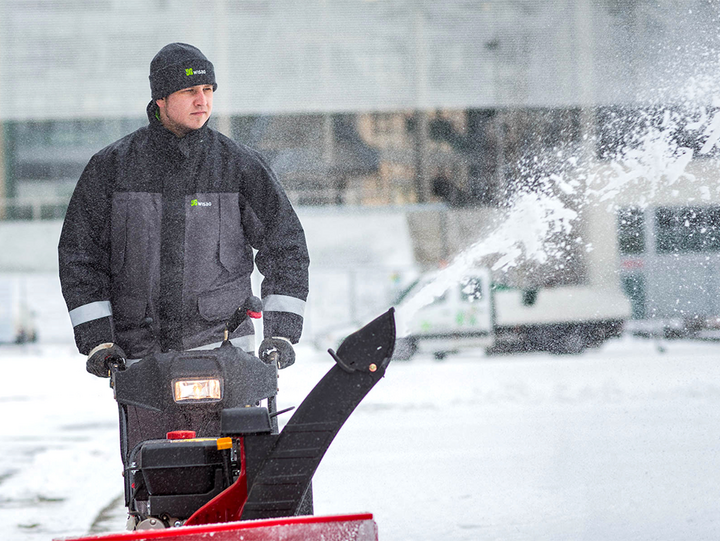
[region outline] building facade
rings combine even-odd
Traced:
[[[637,128],[661,128],[670,115],[689,111],[688,126],[698,110],[709,118],[715,114],[720,92],[720,3],[714,0],[443,0],[81,0],[0,0],[0,220],[60,219],[85,164],[97,150],[147,122],[144,111],[150,97],[148,75],[150,60],[163,45],[176,40],[195,44],[214,62],[218,83],[212,125],[224,133],[265,153],[296,205],[402,205],[436,202],[458,209],[463,223],[486,223],[518,190],[533,189],[545,178],[561,174],[582,182],[587,177],[571,172],[574,157],[594,161],[601,169],[626,149],[637,146]],[[568,243],[566,265],[549,264],[533,276],[533,286],[616,279],[618,261],[627,266],[627,240],[615,221],[589,217],[586,211],[577,226],[595,243],[595,252],[584,254],[581,244]],[[674,142],[696,151],[693,160],[707,183],[720,183],[714,171],[701,164],[716,158],[716,151],[698,152],[707,140],[679,129]],[[455,238],[453,247],[441,240],[435,253],[429,250],[422,262],[430,265],[464,247]],[[660,315],[650,300],[635,303],[638,318]],[[443,213],[435,215],[439,240],[448,238]],[[623,270],[630,294],[640,274]],[[623,207],[634,208],[642,195],[636,193]],[[658,297],[649,286],[639,296]],[[582,202],[567,199],[580,210]]]
[[[405,0],[213,0],[4,0],[0,1],[0,101],[1,143],[0,196],[6,217],[57,217],[91,153],[145,122],[144,109],[149,98],[148,65],[157,50],[170,41],[186,41],[199,46],[215,64],[219,86],[215,101],[215,127],[268,153],[294,199],[303,204],[390,204],[441,200],[470,205],[496,205],[519,180],[518,165],[529,156],[553,152],[560,145],[576,145],[594,135],[602,121],[597,109],[704,100],[710,105],[718,66],[716,51],[718,8],[711,0],[668,1],[632,0],[411,1]]]

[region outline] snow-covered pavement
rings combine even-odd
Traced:
[[[441,363],[425,358],[391,364],[385,379],[374,388],[339,434],[319,468],[314,483],[316,514],[373,511],[383,540],[568,539],[712,539],[720,537],[720,343],[667,342],[662,353],[654,342],[626,337],[574,358],[538,354],[486,357],[481,353],[454,356]],[[122,530],[125,522],[118,501],[122,488],[114,401],[106,382],[84,372],[84,361],[69,344],[0,348],[0,434],[0,538],[9,541],[34,541],[81,534],[98,529]],[[281,373],[279,407],[298,404],[332,364],[328,354],[301,345],[296,365]]]

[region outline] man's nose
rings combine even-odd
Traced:
[[[194,102],[196,106],[203,106],[207,104],[207,97],[206,97],[204,92],[200,91],[196,93],[196,94]]]

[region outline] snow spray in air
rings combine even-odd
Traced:
[[[501,273],[526,262],[543,264],[566,257],[565,244],[554,241],[558,236],[570,239],[579,212],[590,207],[605,206],[608,212],[617,212],[616,198],[630,188],[639,197],[633,203],[642,208],[650,204],[658,190],[671,189],[681,178],[694,183],[696,179],[685,170],[694,157],[693,145],[699,155],[707,155],[715,148],[720,138],[720,112],[709,113],[707,107],[686,105],[680,107],[652,108],[640,114],[638,125],[623,146],[601,161],[574,157],[566,158],[554,174],[541,174],[531,165],[526,168],[524,185],[533,187],[520,190],[511,198],[504,212],[487,235],[456,256],[448,266],[438,272],[435,279],[397,308],[398,336],[407,335],[407,325],[418,310],[442,295],[449,287],[462,281],[473,267],[489,255],[496,258],[490,269],[495,273]],[[720,191],[720,187],[700,186],[701,199],[711,200],[711,189]],[[720,100],[714,99],[713,106],[720,107]],[[555,157],[563,158],[560,150]],[[678,141],[689,142],[683,146]],[[591,244],[584,248],[591,251]]]
[[[541,193],[525,192],[517,196],[505,215],[487,237],[478,241],[455,257],[449,265],[440,271],[435,279],[419,291],[398,309],[396,316],[399,336],[406,334],[407,323],[418,310],[440,296],[451,286],[462,281],[470,269],[482,258],[494,254],[501,254],[500,258],[492,267],[493,271],[503,270],[516,264],[522,256],[544,264],[549,257],[544,243],[555,233],[570,233],[572,220],[576,218],[577,213],[563,205],[559,200]]]

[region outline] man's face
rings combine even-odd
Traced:
[[[179,137],[182,137],[191,131],[202,127],[210,116],[212,110],[213,96],[213,84],[199,85],[180,90],[156,101],[160,111],[160,120],[167,129]]]

